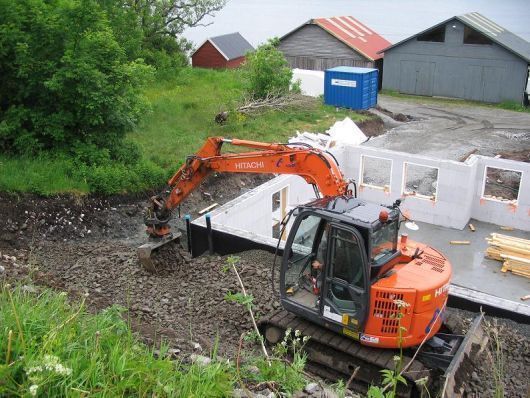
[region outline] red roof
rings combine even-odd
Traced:
[[[342,17],[321,18],[313,19],[312,23],[316,24],[370,60],[376,60],[382,58],[383,54],[377,54],[377,52],[391,46],[391,43],[375,32],[351,16],[340,16]]]

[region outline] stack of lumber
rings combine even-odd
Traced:
[[[497,260],[502,261],[503,265],[501,271],[504,272],[510,271],[514,274],[524,276],[530,279],[530,240],[494,233],[492,233],[490,238],[486,238],[489,244],[489,246],[486,251],[487,257]]]

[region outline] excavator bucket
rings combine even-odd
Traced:
[[[152,260],[153,251],[154,252],[162,246],[175,241],[179,241],[181,237],[181,233],[176,233],[156,241],[153,240],[138,247],[137,252],[140,262],[144,268],[150,272],[154,273],[157,271],[155,265]]]

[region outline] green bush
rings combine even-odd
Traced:
[[[163,169],[153,163],[146,160],[142,160],[133,165],[127,165],[123,163],[111,162],[105,164],[88,166],[88,165],[81,164],[72,170],[73,175],[85,181],[89,188],[90,192],[106,194],[116,194],[130,192],[140,192],[163,184],[167,176]]]
[[[141,92],[143,86],[152,76],[153,68],[144,64],[142,60],[128,60],[126,49],[117,40],[106,13],[97,0],[0,0],[0,126],[0,148],[3,152],[33,154],[42,150],[69,148],[80,143],[90,143],[100,147],[106,147],[109,140],[115,142],[135,126],[140,116],[146,109],[147,103]]]
[[[243,68],[244,76],[247,81],[247,90],[254,98],[263,98],[269,95],[281,95],[289,92],[292,76],[292,71],[282,52],[277,47],[279,43],[279,39],[272,39],[267,43],[260,46],[253,52],[247,54],[246,62]]]

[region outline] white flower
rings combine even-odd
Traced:
[[[42,370],[43,370],[41,366],[34,366],[36,367],[32,367],[26,370],[26,374],[29,375],[33,373],[42,372]]]
[[[71,375],[72,371],[72,369],[66,367],[59,363],[55,365],[55,372],[59,374],[60,375],[64,375],[68,376]]]
[[[287,342],[286,341],[282,341],[281,345],[284,347],[288,346],[287,345]]]
[[[394,363],[395,362],[399,362],[401,359],[401,357],[397,355],[393,356]]]
[[[38,385],[34,384],[29,387],[29,392],[31,396],[35,396],[37,395]]]
[[[311,338],[308,336],[304,336],[303,339],[303,343],[305,343]]]
[[[399,309],[400,308],[405,308],[410,307],[410,304],[402,300],[396,299],[397,300],[393,300],[393,303],[397,305]]]
[[[301,335],[301,331],[299,330],[295,330],[295,337],[299,337]]]
[[[285,332],[285,336],[288,337],[291,333],[291,328],[288,328]]]

